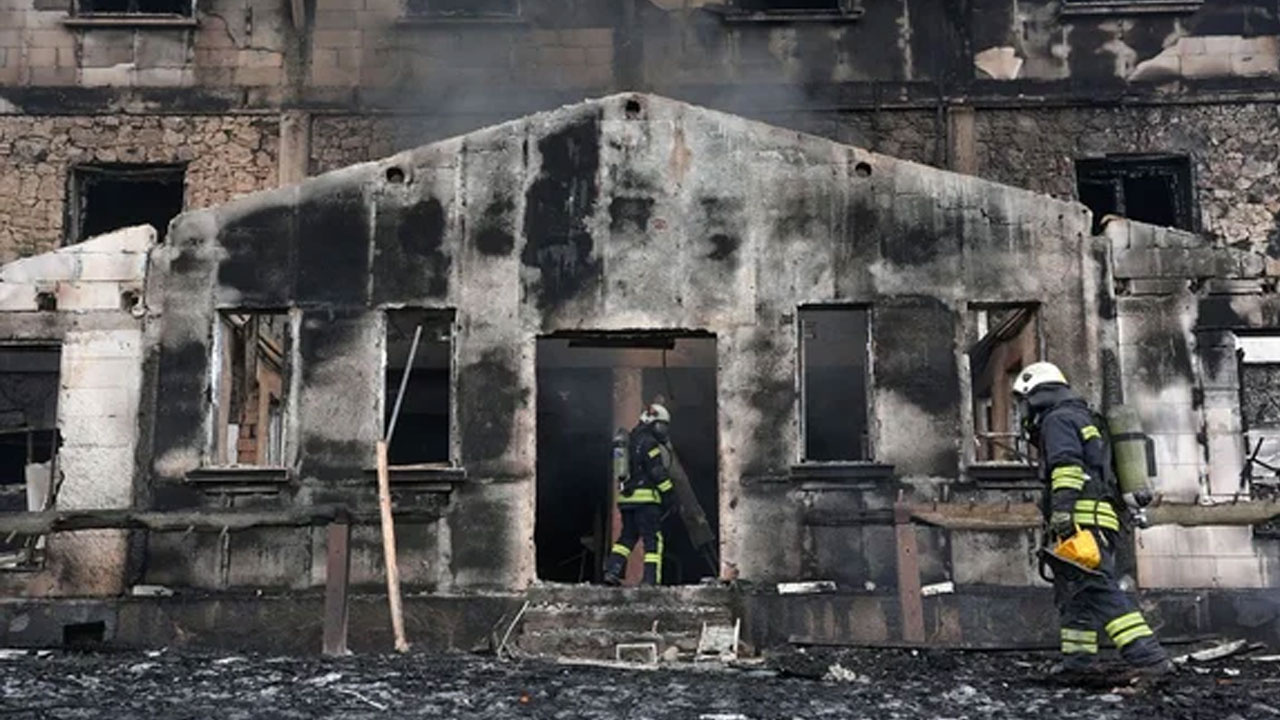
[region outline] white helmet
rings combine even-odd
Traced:
[[[641,414],[640,419],[642,423],[663,422],[670,423],[670,413],[662,404],[654,403],[648,406]]]
[[[1046,362],[1035,362],[1022,369],[1015,380],[1012,389],[1014,394],[1022,396],[1030,394],[1033,390],[1042,385],[1053,383],[1068,385],[1068,381],[1060,369],[1052,363]]]

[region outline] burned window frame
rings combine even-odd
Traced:
[[[795,311],[797,420],[798,430],[798,462],[805,465],[826,464],[871,464],[875,463],[874,382],[874,354],[872,350],[874,328],[872,307],[868,304],[858,303],[812,303],[797,306]],[[811,311],[822,312],[852,312],[860,314],[865,341],[862,349],[864,396],[862,405],[863,439],[855,458],[837,459],[816,459],[810,457],[808,412],[809,408],[806,373],[806,339],[803,315]]]
[[[406,0],[404,13],[407,18],[428,20],[449,21],[510,21],[522,19],[524,0],[498,0],[509,5],[509,9],[469,10],[450,8],[432,8],[433,4],[441,2],[441,0]]]
[[[1203,0],[1060,0],[1060,13],[1063,17],[1093,15],[1130,15],[1153,14],[1181,14],[1197,12],[1203,4]]]
[[[968,385],[966,457],[970,464],[978,466],[1034,466],[1037,462],[1036,449],[1028,444],[1019,432],[1016,404],[1012,397],[1012,380],[1006,364],[1002,377],[992,379],[988,389],[992,394],[998,388],[1006,397],[1006,423],[1009,429],[1002,431],[991,430],[992,421],[979,422],[979,374],[986,369],[987,363],[978,364],[982,352],[1018,340],[1030,324],[1033,329],[1033,353],[1030,362],[1042,361],[1047,355],[1042,303],[1035,301],[1020,301],[1012,302],[968,302],[965,314],[965,354],[968,360],[968,375],[960,379]],[[1014,313],[995,328],[988,326],[986,333],[980,334],[980,327],[976,325],[979,313],[990,313],[994,310]],[[997,454],[994,448],[985,453],[981,450],[984,442],[994,444],[997,436],[1009,437],[1012,441],[1005,449],[1009,457],[983,457]],[[988,363],[996,354],[989,351],[986,356]],[[1018,368],[1026,367],[1026,355]],[[992,409],[998,407],[992,396]],[[984,425],[988,426],[985,431],[979,429]],[[1025,313],[1021,320],[1017,313]]]
[[[97,10],[93,9],[93,0],[74,0],[71,7],[71,13],[72,17],[88,19],[105,19],[116,18],[139,19],[191,19],[195,17],[196,0],[176,0],[171,3],[174,9],[154,10],[144,8],[141,0],[125,0],[125,9]]]
[[[456,468],[460,466],[457,407],[458,407],[457,312],[455,308],[415,306],[382,307],[381,316],[382,341],[380,364],[383,381],[383,390],[380,396],[378,417],[379,421],[378,436],[385,437],[388,422],[400,386],[388,387],[387,382],[389,367],[388,334],[392,324],[392,315],[398,313],[420,313],[437,328],[447,332],[448,355],[448,383],[447,416],[448,426],[446,458],[438,460],[430,460],[407,464],[397,464],[391,451],[398,437],[403,437],[404,427],[399,424],[388,449],[392,467],[434,466]],[[424,321],[423,339],[419,342],[425,341],[428,330]]]
[[[50,426],[38,428],[27,427],[14,430],[6,429],[2,431],[6,436],[20,434],[25,436],[26,454],[22,480],[15,483],[5,483],[4,487],[15,486],[23,488],[20,493],[25,500],[22,511],[53,509],[55,505],[60,484],[58,480],[62,440],[60,426],[61,409],[60,403],[63,351],[61,342],[49,340],[8,340],[0,344],[0,355],[11,352],[47,354],[55,368],[51,385],[52,400],[51,417],[44,418]],[[3,571],[37,569],[43,566],[44,535],[18,535],[0,539],[0,552],[8,556],[0,566]],[[39,462],[48,464],[48,484],[38,508],[33,505],[26,469],[32,465],[38,436],[42,436],[40,444],[45,446],[49,459]],[[0,371],[7,371],[7,363],[0,363]],[[3,383],[0,383],[0,392],[4,392]]]
[[[1077,197],[1083,203],[1085,185],[1109,186],[1118,215],[1141,222],[1149,222],[1129,216],[1125,199],[1125,183],[1130,180],[1159,178],[1166,182],[1174,218],[1172,227],[1192,232],[1197,232],[1199,215],[1195,187],[1194,164],[1190,155],[1162,153],[1114,153],[1099,157],[1078,158],[1074,161]],[[1102,213],[1094,212],[1093,231],[1096,235],[1102,228]]]
[[[291,465],[292,446],[289,435],[293,430],[290,410],[294,392],[293,384],[297,370],[296,352],[299,318],[294,310],[282,308],[219,308],[215,314],[212,349],[210,400],[210,413],[211,423],[205,467],[216,468],[237,468],[282,469]],[[272,413],[269,400],[266,412],[266,426],[276,429],[272,435],[269,429],[266,461],[244,462],[239,461],[239,435],[237,439],[236,461],[230,459],[231,449],[227,432],[234,406],[232,394],[235,388],[227,386],[227,364],[233,360],[234,347],[228,345],[228,327],[231,323],[228,318],[236,316],[255,317],[272,315],[281,317],[283,333],[283,347],[278,354],[283,366],[280,371],[278,412]],[[264,417],[260,408],[258,417]],[[254,441],[262,440],[259,434]]]
[[[118,182],[172,182],[176,180],[182,184],[183,200],[175,216],[185,210],[185,196],[187,163],[86,163],[73,165],[68,169],[67,178],[66,201],[64,205],[64,229],[63,246],[71,246],[82,242],[92,237],[85,232],[89,187],[93,184],[107,180]],[[167,226],[156,228],[158,242],[163,242],[167,232]]]

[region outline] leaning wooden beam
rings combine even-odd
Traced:
[[[1193,526],[1208,525],[1252,525],[1262,523],[1280,516],[1280,501],[1269,500],[1267,501],[1247,501],[1209,505],[1163,503],[1149,508],[1147,513],[1152,524]]]
[[[259,511],[229,510],[212,508],[175,511],[143,511],[124,509],[57,510],[37,512],[0,513],[0,536],[11,534],[40,534],[84,530],[109,529],[138,529],[158,531],[177,531],[186,530],[209,531],[236,530],[265,527],[296,527],[328,524],[346,514],[356,523],[373,522],[379,517],[377,512],[349,512],[342,506],[322,505],[281,510]],[[397,516],[406,519],[436,519],[441,514],[437,511],[397,510]]]

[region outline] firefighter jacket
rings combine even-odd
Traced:
[[[649,424],[641,423],[632,430],[629,441],[629,478],[618,498],[619,504],[665,504],[674,486],[662,448],[662,444],[654,433]]]
[[[1117,513],[1115,479],[1110,470],[1110,448],[1095,416],[1081,398],[1066,386],[1053,386],[1033,393],[1029,399],[1036,424],[1036,438],[1039,446],[1042,479],[1049,485],[1045,513],[1064,511],[1071,512],[1075,523],[1082,526],[1094,526],[1115,531],[1120,530],[1120,519]]]

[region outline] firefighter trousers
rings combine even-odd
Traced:
[[[1077,669],[1087,667],[1098,654],[1099,629],[1105,632],[1127,662],[1135,666],[1147,666],[1163,661],[1168,657],[1133,600],[1119,588],[1115,575],[1115,557],[1118,534],[1111,530],[1094,526],[1085,528],[1094,533],[1098,541],[1101,558],[1097,576],[1065,568],[1054,568],[1055,602],[1060,616],[1061,648],[1066,666]]]
[[[643,584],[650,585],[662,584],[662,562],[664,539],[660,528],[663,511],[661,504],[651,503],[641,504],[620,504],[619,508],[622,521],[622,528],[619,538],[614,544],[605,568],[606,573],[618,577],[623,575],[627,561],[638,539],[643,541],[644,551],[644,565]]]

